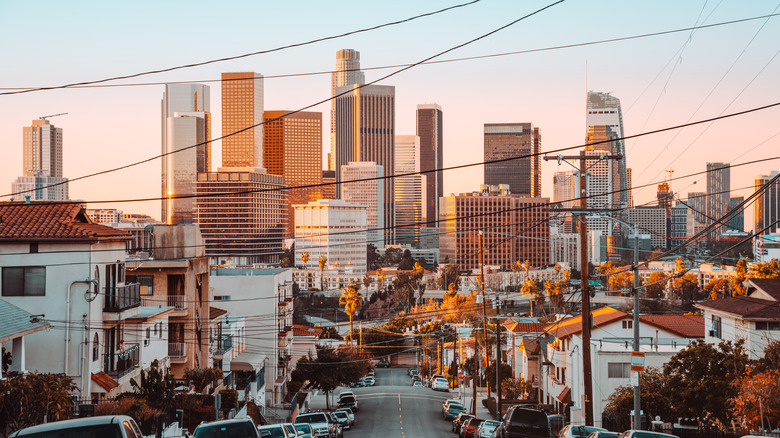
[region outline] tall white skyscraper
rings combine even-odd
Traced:
[[[397,176],[395,181],[396,243],[405,244],[419,245],[419,238],[421,222],[425,221],[425,210],[427,203],[427,175],[417,175]],[[395,175],[401,175],[410,173],[421,172],[421,146],[420,137],[415,135],[396,135],[395,140]],[[430,174],[433,179],[436,175]]]
[[[361,85],[365,84],[365,79],[364,72],[360,71],[360,53],[352,49],[343,49],[336,52],[337,59],[336,68],[331,75],[331,96],[335,96],[337,88],[354,84]],[[328,170],[337,170],[336,165],[336,104],[335,99],[331,100],[330,123],[330,153],[328,157]]]
[[[589,91],[587,94],[587,104],[586,133],[592,126],[603,125],[609,127],[614,134],[616,139],[614,142],[614,153],[622,155],[622,158],[616,161],[617,165],[616,171],[617,179],[615,182],[615,190],[620,190],[619,195],[619,203],[621,207],[628,207],[629,203],[628,181],[625,146],[623,139],[624,132],[621,105],[619,99],[607,93]]]
[[[196,193],[197,172],[209,172],[211,168],[211,151],[209,141],[211,137],[210,86],[199,84],[167,84],[163,95],[161,120],[162,126],[162,195],[165,199],[162,204],[162,220],[167,224],[196,223],[196,198],[175,198],[175,195],[187,195]]]
[[[341,188],[341,199],[351,204],[367,206],[367,218],[366,222],[367,230],[367,242],[381,248],[385,245],[384,231],[385,223],[385,180],[381,179],[385,174],[384,167],[373,162],[351,162],[346,165],[341,166],[342,183]]]
[[[15,193],[14,197],[23,198],[28,196],[33,200],[46,200],[55,201],[68,199],[68,179],[63,177],[63,130],[52,125],[47,118],[53,116],[46,116],[32,121],[32,126],[23,127],[23,167],[22,176],[12,183],[12,193]]]

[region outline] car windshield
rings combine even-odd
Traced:
[[[312,432],[311,427],[307,424],[297,424],[299,425],[295,425],[296,429],[299,431],[307,433],[311,433]]]
[[[491,420],[486,420],[482,425],[482,429],[485,430],[492,430],[496,428],[498,426],[499,422]]]
[[[351,396],[345,396],[340,399],[340,402],[345,403],[353,403],[355,402],[355,398],[354,397],[350,395]]]
[[[83,437],[90,438],[120,438],[121,436],[119,427],[116,425],[107,424],[103,425],[99,425],[80,427],[63,430],[55,430],[29,434],[23,434],[22,437],[47,438],[79,438]]]
[[[326,415],[323,413],[312,413],[310,414],[306,414],[298,415],[295,420],[295,423],[324,423],[328,422]]]
[[[286,438],[286,434],[281,426],[277,426],[279,427],[267,428],[259,430],[260,436],[263,438]],[[226,437],[242,436],[251,436],[249,435],[224,435]],[[204,435],[204,437],[211,437],[212,435]],[[214,435],[216,437],[224,436],[222,435]],[[201,437],[196,434],[196,437],[199,438]]]
[[[334,414],[337,418],[343,419],[345,419],[347,418],[347,414],[345,412],[341,411],[338,411],[334,412]]]
[[[248,437],[255,436],[252,425],[248,422],[240,422],[240,423],[205,425],[198,427],[195,432],[195,438],[230,438],[240,436],[247,436]],[[277,436],[284,437],[283,433],[280,429],[281,435],[266,435],[275,437]]]

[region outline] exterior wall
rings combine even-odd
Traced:
[[[251,125],[255,128],[222,139],[222,167],[249,167],[264,168],[263,160],[264,126],[264,79],[261,74],[253,72],[222,73],[222,132],[223,136],[245,129]]]
[[[414,175],[398,176],[404,174],[420,172],[421,168],[421,145],[419,136],[403,135],[396,135],[395,140],[395,168],[396,173],[395,184],[396,232],[396,242],[402,244],[409,244],[419,246],[420,227],[426,220],[425,216],[426,212],[428,187],[427,180],[430,177],[434,179],[435,175],[424,175],[418,174]]]
[[[68,178],[37,176],[21,176],[12,182],[11,190],[17,198],[24,198],[29,195],[31,200],[61,201],[69,199]]]
[[[331,75],[331,96],[336,96],[336,89],[340,87],[356,84],[362,86],[365,82],[364,72],[360,71],[360,52],[352,49],[343,49],[336,52],[337,59],[335,71]],[[328,170],[336,170],[336,99],[331,100],[330,121],[330,155],[328,161]]]
[[[373,162],[351,162],[347,165],[341,166],[341,180],[345,184],[340,184],[341,194],[340,199],[352,204],[366,206],[367,217],[366,222],[367,229],[366,242],[379,246],[385,246],[385,227],[392,226],[387,221],[385,197],[387,194],[385,189],[386,181],[393,181],[380,179],[386,175],[386,168]],[[366,181],[356,181],[366,179]],[[391,203],[393,198],[391,193]]]
[[[588,91],[587,98],[586,130],[590,130],[591,126],[602,125],[608,127],[619,139],[614,142],[614,150],[616,154],[621,154],[623,158],[616,161],[617,167],[617,178],[615,181],[615,189],[620,190],[618,194],[618,202],[621,207],[630,207],[631,199],[630,189],[631,185],[629,170],[626,165],[626,157],[625,142],[621,139],[624,135],[622,112],[620,101],[617,97],[613,96],[608,93]]]
[[[651,247],[654,249],[665,249],[667,246],[667,226],[666,213],[664,209],[657,207],[638,207],[627,210],[627,223],[638,225],[640,234],[651,234]]]
[[[777,233],[778,227],[776,223],[780,216],[780,181],[775,181],[760,195],[756,199],[754,206],[754,232],[762,231],[766,227],[770,227],[762,234],[772,234]],[[777,176],[778,171],[773,171],[768,175],[759,175],[754,180],[754,192],[760,190],[763,186],[768,184],[771,179]]]
[[[305,252],[309,252],[309,261],[305,267],[313,269],[317,267],[321,256],[326,256],[329,264],[342,266],[348,268],[351,272],[361,274],[365,272],[367,267],[366,238],[366,206],[350,204],[339,200],[320,200],[307,204],[294,206],[296,219],[295,240],[296,238],[295,259],[296,265],[302,265],[301,255]]]
[[[425,172],[443,168],[443,116],[441,107],[436,104],[422,104],[417,106],[416,134],[420,139],[420,170]],[[425,188],[425,206],[423,214],[426,221],[433,221],[437,219],[439,214],[438,199],[443,196],[443,171],[432,173],[426,173]]]
[[[578,233],[556,233],[551,230],[550,239],[550,263],[567,263],[572,269],[579,270],[580,262],[580,246],[579,239],[580,237]]]
[[[702,309],[705,327],[705,342],[713,344],[717,344],[723,340],[730,341],[733,343],[740,339],[744,339],[746,348],[750,359],[756,359],[764,357],[764,348],[771,342],[780,340],[780,331],[776,330],[756,330],[756,321],[748,321],[734,318],[732,315],[721,313],[716,313],[709,309]],[[713,322],[713,316],[721,318],[720,325],[721,329],[719,334],[716,329],[717,324]]]
[[[503,124],[484,124],[484,161],[505,159],[522,155],[532,155],[526,158],[495,163],[488,163],[484,165],[484,185],[508,184],[512,193],[532,197],[541,197],[541,158],[539,154],[541,147],[541,136],[539,128],[534,126],[530,123],[507,123]]]

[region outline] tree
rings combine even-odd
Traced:
[[[666,278],[666,274],[662,271],[656,271],[651,273],[650,274],[648,280],[649,285],[645,287],[646,294],[648,298],[657,299],[662,298],[664,294],[665,282],[660,281]]]
[[[375,245],[371,243],[367,243],[367,265],[369,270],[377,269],[381,266],[379,264],[380,258],[377,253],[377,249]]]
[[[196,392],[202,392],[207,386],[212,385],[216,388],[224,377],[223,369],[214,367],[212,368],[204,368],[186,369],[184,373],[184,379],[189,380],[191,385],[193,385]]]
[[[423,302],[423,297],[426,286],[422,280],[424,276],[424,268],[417,262],[415,262],[411,276],[412,284],[418,293],[417,300],[418,304]]]
[[[440,267],[440,274],[437,280],[438,288],[441,290],[447,290],[450,284],[454,284],[457,290],[460,271],[458,265],[451,264],[447,264]]]
[[[527,276],[521,287],[521,294],[524,296],[528,295],[530,302],[530,316],[533,317],[534,302],[536,298],[539,294],[539,289],[536,281]]]
[[[307,267],[307,264],[310,258],[310,254],[307,252],[303,252],[301,255],[301,260],[303,264],[304,269],[308,268]]]
[[[734,417],[740,418],[743,426],[749,431],[772,430],[780,426],[780,371],[772,368],[762,373],[748,374],[742,378],[737,396],[730,400],[733,407],[731,412]]]
[[[414,279],[410,273],[400,272],[393,281],[393,296],[398,304],[407,310],[413,305],[414,300],[415,284]]]
[[[734,383],[745,375],[748,359],[744,345],[744,340],[740,340],[733,344],[728,341],[723,341],[716,346],[699,339],[692,342],[685,348],[670,358],[669,362],[664,367],[664,374],[668,377],[666,396],[673,402],[673,417],[703,417],[726,424],[730,418],[730,412],[728,408],[728,400],[738,396],[738,387]]]
[[[327,258],[324,254],[320,256],[318,260],[319,266],[321,273],[320,286],[320,290],[324,290],[325,289],[323,279],[324,273],[324,269],[327,263]]]
[[[368,290],[372,282],[372,278],[366,273],[363,278],[363,283],[364,289]]]
[[[704,294],[708,299],[712,300],[716,300],[721,298],[728,297],[732,295],[731,288],[731,283],[728,279],[724,278],[716,278],[711,280],[704,288]]]
[[[496,362],[492,361],[486,368],[485,373],[485,379],[488,386],[489,391],[496,391]],[[502,382],[507,379],[512,379],[512,367],[505,363],[500,363],[500,381]],[[506,396],[502,394],[503,397],[507,397]],[[502,387],[503,390],[503,384]]]
[[[0,431],[12,431],[39,424],[48,421],[56,421],[68,419],[72,417],[73,400],[69,393],[77,388],[73,384],[71,378],[61,374],[41,373],[30,373],[11,378],[0,380]]]
[[[342,294],[339,300],[339,304],[343,306],[349,317],[350,327],[349,342],[352,346],[353,336],[353,318],[358,308],[362,307],[362,295],[357,291],[358,286],[355,284],[351,284],[345,288],[342,288]]]
[[[380,290],[383,290],[384,288],[384,280],[386,275],[381,267],[380,267],[376,269],[376,274],[377,276],[380,280]]]
[[[403,251],[401,260],[398,265],[398,269],[406,271],[408,270],[412,270],[415,262],[412,256],[410,251],[407,249]]]
[[[647,367],[640,375],[640,394],[641,410],[653,417],[658,416],[666,420],[672,420],[672,400],[666,396],[666,377],[659,368]],[[629,416],[633,408],[633,387],[629,385],[621,385],[608,398],[604,412],[612,416],[618,423],[616,430],[625,430],[630,428]]]
[[[305,387],[324,391],[326,396],[326,408],[330,410],[330,392],[339,386],[357,381],[361,377],[370,369],[370,362],[362,355],[356,352],[344,350],[335,350],[331,348],[318,346],[314,358],[311,354],[301,357],[291,375],[291,379],[302,382],[306,382]]]
[[[319,339],[326,339],[343,340],[343,338],[338,332],[336,328],[332,326],[321,327],[322,331],[320,334]]]
[[[748,274],[748,278],[776,278],[780,277],[780,262],[776,259],[774,259],[769,262],[762,262],[753,264]]]
[[[521,400],[526,397],[531,387],[521,376],[516,379],[510,377],[504,379],[501,384],[502,392],[502,398],[505,400]]]
[[[747,268],[745,260],[741,259],[736,262],[734,275],[730,278],[732,289],[735,295],[744,295],[746,291],[745,287],[743,284],[747,277]]]

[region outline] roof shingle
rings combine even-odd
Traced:
[[[662,315],[639,315],[640,321],[666,330],[686,338],[704,338],[704,319],[702,315],[661,314]]]
[[[87,216],[84,207],[78,203],[66,203],[46,201],[33,201],[28,204],[24,202],[0,202],[0,240],[92,240],[102,238],[131,238],[127,231],[115,229],[107,226],[93,223]]]
[[[780,302],[767,300],[746,296],[736,296],[733,297],[699,303],[695,304],[696,307],[703,309],[709,309],[737,316],[743,319],[752,320],[771,320],[776,321],[780,320]]]

